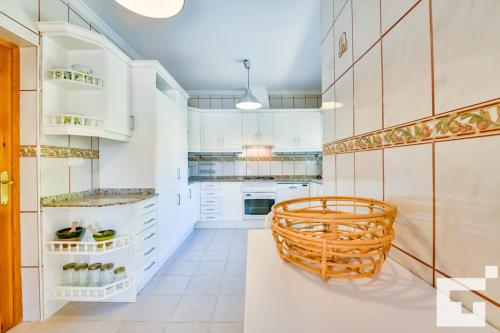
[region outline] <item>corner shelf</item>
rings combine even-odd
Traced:
[[[50,291],[49,297],[54,300],[79,301],[86,301],[90,302],[104,300],[124,292],[131,288],[132,284],[134,278],[130,277],[123,280],[101,287],[68,287],[56,286],[51,288]]]
[[[109,253],[130,247],[134,244],[132,234],[127,236],[119,237],[107,241],[99,242],[79,242],[57,241],[46,241],[46,253],[68,255],[66,254],[77,255],[97,255]]]
[[[83,82],[78,81],[70,79],[48,79],[47,81],[54,84],[58,85],[60,87],[70,91],[94,90],[98,91],[103,89],[103,87],[102,86],[98,86],[94,84]]]

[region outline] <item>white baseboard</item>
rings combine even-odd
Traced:
[[[265,222],[262,218],[262,220],[250,220],[228,221],[212,221],[214,222],[201,221],[197,222],[194,229],[206,229],[221,228],[244,229],[253,229],[257,228],[261,229],[264,228]]]

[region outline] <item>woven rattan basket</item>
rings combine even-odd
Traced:
[[[275,204],[272,209],[274,214],[272,225],[272,230],[279,254],[285,260],[301,268],[319,275],[325,280],[329,278],[344,278],[351,279],[374,276],[379,273],[389,251],[394,235],[393,225],[397,212],[396,207],[383,201],[353,197],[313,197],[285,201]]]

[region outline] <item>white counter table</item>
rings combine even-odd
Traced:
[[[494,328],[488,326],[483,328],[436,328],[436,290],[400,265],[390,259],[385,262],[380,276],[376,279],[343,280],[335,279],[325,282],[321,279],[283,261],[277,253],[271,232],[267,230],[258,230],[249,232],[244,333],[362,333],[369,332],[402,333],[497,332]]]

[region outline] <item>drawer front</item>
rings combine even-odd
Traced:
[[[157,251],[157,243],[156,239],[153,239],[145,244],[140,250],[136,251],[136,266],[138,267],[142,267],[143,265],[150,257],[155,255]]]
[[[136,272],[137,278],[136,278],[139,284],[144,280],[150,278],[155,270],[156,269],[154,269],[157,264],[156,252],[152,254],[154,255],[151,255],[147,258],[146,259],[140,267],[137,267]]]
[[[221,191],[219,190],[202,190],[201,193],[201,197],[202,199],[215,198],[220,198],[221,196]]]
[[[153,240],[156,241],[157,239],[157,226],[155,225],[151,227],[136,235],[136,249],[141,249],[147,243]]]
[[[149,213],[136,219],[136,233],[140,233],[149,228],[157,224],[156,215],[156,211],[153,211]]]
[[[219,198],[213,198],[207,197],[209,198],[205,198],[201,199],[200,204],[202,206],[219,207],[221,206],[221,199]]]
[[[221,214],[201,214],[201,221],[206,222],[213,222],[220,221],[221,216],[219,215]]]
[[[202,182],[200,185],[200,189],[203,190],[212,190],[217,189],[217,190],[221,188],[221,187],[220,183],[214,182]]]
[[[201,214],[220,214],[220,205],[219,207],[215,206],[201,206],[200,210]]]
[[[150,198],[152,199],[145,200],[138,203],[136,207],[136,211],[135,215],[136,217],[140,217],[150,213],[156,210],[156,198]]]

